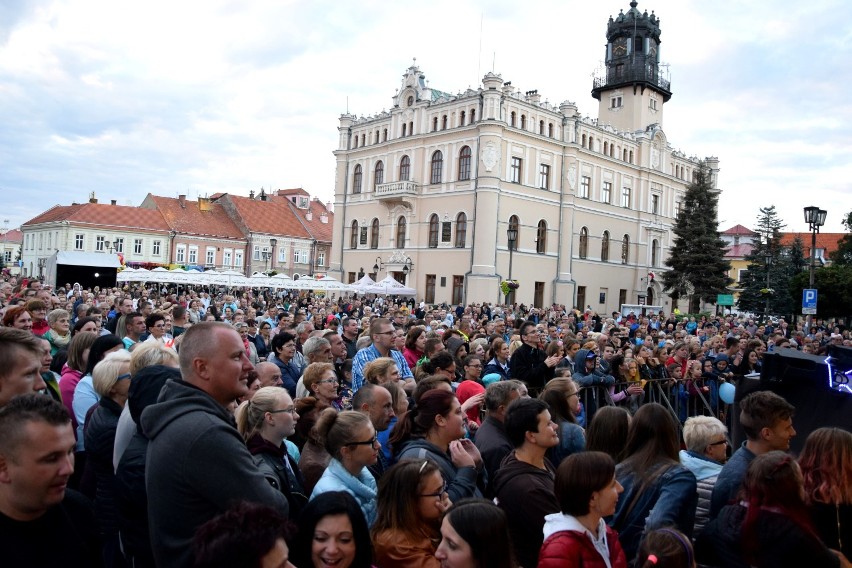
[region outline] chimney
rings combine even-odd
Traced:
[[[320,217],[319,218],[321,223],[326,224],[328,223],[328,216],[327,212],[324,211],[320,213]]]
[[[539,104],[541,97],[537,90],[531,90],[526,92],[526,100],[531,103],[535,104]]]
[[[313,218],[312,211],[310,210],[308,210],[305,215],[306,220],[308,221],[312,221],[312,216]]]
[[[98,201],[95,195],[95,192],[91,192],[90,194],[89,201],[87,202],[91,203],[96,204],[98,203]]]
[[[111,205],[115,206],[117,203],[118,202],[114,199],[111,200]]]
[[[331,201],[327,201],[325,205],[326,210],[330,212],[331,210],[332,212],[332,203]]]
[[[250,200],[254,200],[255,198],[255,194],[254,190],[250,190],[249,194],[249,198]]]
[[[186,206],[186,195],[184,194],[178,194],[178,199],[180,203],[181,208],[185,208]]]
[[[198,196],[198,206],[200,211],[205,212],[213,210],[211,204],[209,197],[202,197]]]

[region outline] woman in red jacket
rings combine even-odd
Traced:
[[[626,558],[615,531],[606,525],[603,518],[614,514],[622,487],[615,478],[615,463],[609,455],[602,452],[589,451],[570,455],[562,461],[557,470],[555,485],[555,493],[562,512],[545,516],[544,535],[545,539],[539,557],[538,568],[570,568],[574,567],[595,568],[627,568]]]

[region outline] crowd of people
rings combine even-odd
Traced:
[[[789,453],[797,409],[772,391],[757,390],[732,407],[720,391],[760,369],[766,354],[783,348],[821,354],[830,344],[850,345],[849,330],[821,320],[808,330],[781,320],[762,324],[737,316],[679,317],[675,314],[600,314],[556,304],[547,309],[502,305],[436,306],[384,297],[331,298],[257,290],[87,289],[72,284],[53,290],[36,280],[0,282],[0,540],[8,566],[205,567],[539,567],[850,566],[852,539],[852,433],[826,425],[809,434],[799,457]],[[747,439],[740,448],[731,448],[728,431],[734,411]]]

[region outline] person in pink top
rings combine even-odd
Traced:
[[[478,395],[481,399],[480,403],[484,400],[485,387],[481,379],[481,374],[483,366],[482,360],[476,355],[468,355],[463,361],[463,367],[464,379],[457,388],[456,395],[460,403],[464,404],[468,400]],[[466,411],[468,423],[475,423],[477,427],[481,424],[480,411],[480,404],[473,404]]]

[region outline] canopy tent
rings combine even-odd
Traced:
[[[375,285],[377,283],[368,275],[364,275],[363,277],[351,284],[349,286],[351,290],[360,293],[367,293],[367,289],[371,286]]]
[[[390,274],[382,280],[366,288],[366,293],[385,295],[416,296],[416,290],[396,281]]]

